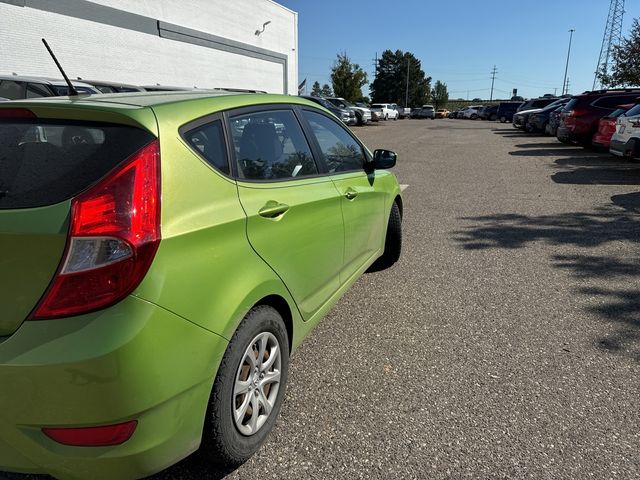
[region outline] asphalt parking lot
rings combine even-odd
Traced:
[[[394,149],[400,157],[395,172],[405,185],[404,249],[401,261],[392,269],[363,276],[298,350],[292,360],[287,396],[277,426],[259,453],[227,479],[439,479],[443,478],[632,479],[640,478],[640,204],[640,165],[515,131],[509,124],[450,120],[403,120],[353,129],[369,146]],[[202,472],[189,474],[187,462],[156,478],[205,478]]]

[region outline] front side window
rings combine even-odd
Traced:
[[[230,123],[239,177],[243,179],[254,180],[277,180],[297,178],[317,174],[318,170],[308,144],[300,126],[293,112],[289,110],[273,110],[230,117]]]
[[[319,113],[304,111],[303,113],[316,137],[328,169],[330,173],[334,173],[346,171],[362,170],[364,166],[365,158],[362,147],[355,140],[340,124]]]
[[[52,95],[44,85],[35,83],[28,83],[26,90],[26,98],[32,98],[47,97]]]

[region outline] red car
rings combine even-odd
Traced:
[[[561,114],[561,120],[557,132],[557,138],[561,141],[567,143],[578,143],[584,146],[591,146],[592,138],[598,128],[598,122],[601,118],[610,114],[620,105],[635,102],[640,95],[640,89],[630,89],[612,89],[586,92],[580,95],[574,96],[564,108]]]
[[[599,120],[598,128],[597,132],[593,135],[592,144],[596,149],[603,149],[608,151],[611,138],[616,130],[616,124],[617,118],[634,106],[634,104],[626,104],[624,105],[619,105],[615,111]]]

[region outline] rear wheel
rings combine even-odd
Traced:
[[[501,116],[500,118],[500,122],[502,123],[506,123],[507,122],[507,118],[505,116]]]
[[[255,307],[246,315],[231,340],[224,355],[215,380],[205,421],[202,443],[199,451],[211,464],[225,468],[234,468],[242,464],[258,450],[275,424],[284,396],[289,364],[289,351],[288,334],[281,315],[272,307],[263,305]]]

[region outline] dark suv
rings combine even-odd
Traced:
[[[640,95],[640,89],[616,89],[591,91],[572,97],[563,110],[560,117],[560,124],[557,131],[557,138],[564,143],[575,142],[585,146],[591,146],[591,141],[598,128],[598,123],[601,118],[610,114],[620,105],[635,102]]]
[[[516,102],[500,102],[497,112],[497,117],[501,123],[511,122],[514,114],[523,103],[518,101]]]

